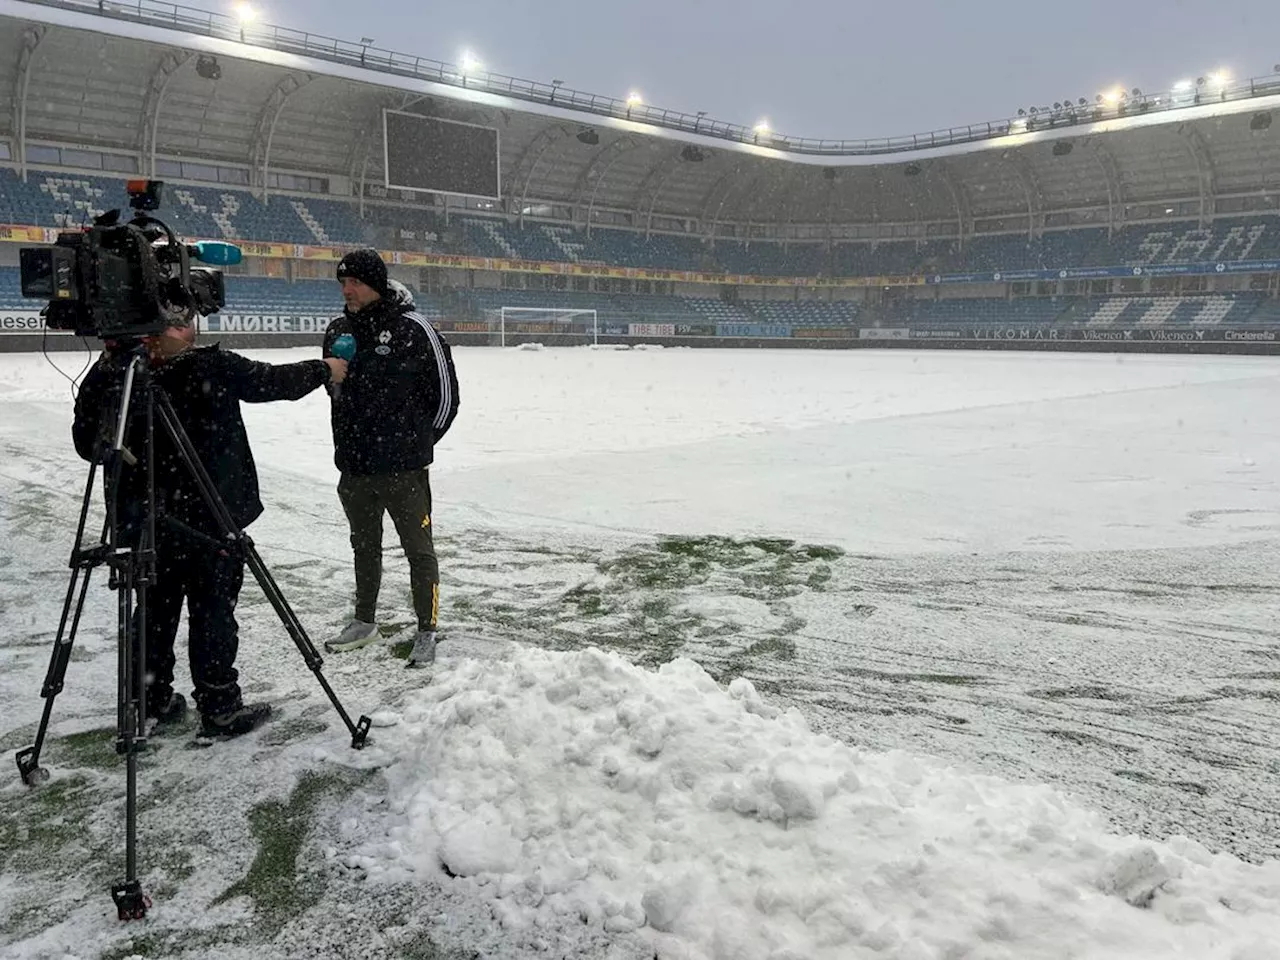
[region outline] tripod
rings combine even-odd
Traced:
[[[20,750],[15,757],[22,780],[31,787],[46,781],[50,774],[38,764],[56,697],[62,691],[93,568],[105,565],[109,571],[109,587],[117,591],[118,699],[116,750],[126,761],[126,877],[110,888],[120,920],[142,919],[151,903],[137,878],[137,758],[146,748],[146,634],[149,588],[156,583],[156,552],[155,423],[157,418],[218,526],[222,538],[211,545],[241,553],[268,600],[349,731],[353,749],[364,747],[372,720],[363,715],[354,723],[320,670],[324,662],[246,533],[236,525],[162,387],[152,381],[146,345],[136,338],[117,354],[122,380],[118,407],[104,412],[104,422],[116,425],[100,456],[107,474],[105,493],[106,515],[99,543],[86,548],[82,546],[98,463],[96,459],[90,465],[70,561],[71,573],[47,674],[41,692],[45,704],[33,746]],[[140,464],[125,442],[134,418],[139,418],[144,455],[145,487],[140,521],[136,514],[137,503],[123,504],[121,490],[124,466],[136,469]]]

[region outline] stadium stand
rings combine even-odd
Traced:
[[[343,309],[337,282],[316,280],[292,282],[275,278],[226,276],[227,303],[223,313],[271,315],[336,315]],[[0,266],[0,310],[17,311],[33,311],[41,306],[39,301],[24,298],[21,293],[19,270],[16,266]],[[421,314],[437,322],[443,318],[444,310],[440,298],[415,292],[415,302]]]
[[[744,304],[760,322],[771,324],[789,324],[795,326],[819,326],[830,327],[851,325],[858,321],[860,314],[859,305],[852,301],[765,301]]]
[[[782,243],[764,240],[747,243],[719,240],[711,247],[694,238],[608,229],[586,231],[566,226],[528,224],[524,227],[496,218],[469,217],[464,220],[466,243],[457,252],[481,256],[559,262],[592,262],[646,268],[776,276],[879,276],[986,272],[1097,266],[1135,266],[1184,262],[1216,262],[1280,258],[1280,221],[1276,218],[1222,219],[1202,229],[1196,221],[1125,227],[1111,237],[1100,227],[1055,231],[1031,240],[1025,233],[982,235],[968,239],[962,247],[955,240],[836,243],[829,253],[818,243]]]
[[[228,314],[295,315],[336,315],[342,311],[342,303],[337,282],[323,280],[304,280],[293,282],[280,279],[259,277],[230,276],[226,278],[227,302],[223,312]],[[439,297],[423,294],[415,290],[414,295],[418,311],[428,319],[438,322],[445,314]]]
[[[22,297],[20,285],[19,269],[15,266],[2,266],[0,270],[0,309],[7,310],[30,310],[39,304]]]
[[[1022,233],[974,236],[962,244],[955,240],[834,243],[829,249],[816,242],[718,241],[712,245],[692,237],[604,228],[588,231],[574,226],[531,222],[522,225],[497,217],[463,216],[446,225],[436,214],[406,206],[368,205],[362,218],[355,203],[337,199],[271,194],[265,202],[245,189],[176,184],[169,188],[163,215],[185,236],[313,245],[348,245],[373,242],[380,237],[450,253],[484,257],[557,262],[597,263],[641,268],[775,276],[880,276],[1011,271],[1016,270],[1280,259],[1280,217],[1220,218],[1203,227],[1195,220],[1127,226],[1110,236],[1100,227],[1054,231],[1032,239]],[[24,183],[12,169],[0,169],[0,222],[62,228],[84,225],[105,210],[126,206],[123,179],[34,170]]]
[[[703,324],[728,323],[757,323],[803,327],[838,327],[866,323],[881,326],[985,327],[1082,326],[1093,328],[1199,328],[1219,326],[1280,326],[1280,301],[1257,294],[1214,294],[1178,297],[1076,297],[1007,299],[993,298],[909,299],[870,309],[853,301],[779,300],[728,302],[713,298],[499,289],[459,290],[445,297],[414,292],[419,311],[435,323],[448,319],[485,320],[504,307],[526,307],[546,310],[595,309],[600,323],[659,322]],[[227,314],[324,316],[337,314],[342,308],[335,283],[322,280],[285,281],[279,278],[227,276]],[[39,303],[21,297],[18,267],[0,267],[0,310],[34,310]]]
[[[1011,325],[1022,326],[1052,323],[1064,313],[1072,302],[1061,298],[1042,298],[1011,300],[991,298],[965,298],[937,300],[903,300],[884,311],[882,323],[893,323],[941,326],[972,324],[987,326]]]
[[[247,190],[174,184],[167,190],[162,216],[179,232],[189,237],[305,244],[347,244],[363,242],[363,227],[353,204],[332,200],[272,195],[265,204]],[[104,211],[128,206],[122,179],[35,171],[24,184],[12,169],[0,169],[0,221],[60,228],[84,226]]]
[[[456,308],[464,314],[480,320],[506,307],[534,308],[548,310],[596,310],[599,323],[658,322],[705,323],[695,300],[676,297],[597,293],[578,293],[526,290],[478,289],[457,291]]]
[[[1255,322],[1260,300],[1257,296],[1215,294],[1206,296],[1184,297],[1158,297],[1108,298],[1099,302],[1090,301],[1086,307],[1080,304],[1069,319],[1094,327],[1212,326]]]

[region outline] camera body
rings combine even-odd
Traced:
[[[88,229],[60,233],[52,247],[26,247],[19,250],[22,295],[49,302],[42,312],[47,328],[106,339],[114,339],[158,335],[170,326],[186,324],[195,313],[207,316],[225,306],[225,287],[221,271],[190,265],[193,259],[223,264],[239,263],[240,249],[231,244],[206,242],[189,245],[181,242],[164,222],[146,212],[159,207],[162,181],[130,181],[127,186],[131,205],[137,212],[131,222],[120,223],[120,210],[103,213]]]

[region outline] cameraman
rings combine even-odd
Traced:
[[[188,609],[190,670],[203,736],[226,738],[248,733],[270,717],[270,704],[244,705],[234,664],[238,646],[238,627],[233,613],[243,581],[245,556],[225,539],[177,449],[157,419],[155,426],[156,582],[149,590],[146,630],[147,717],[170,724],[184,717],[187,701],[173,689],[175,640],[185,598]],[[144,338],[154,382],[167,393],[197,455],[238,528],[243,529],[262,513],[256,470],[239,406],[240,402],[297,400],[325,384],[343,381],[347,363],[334,358],[279,365],[256,362],[215,345],[193,349],[197,326],[190,320],[172,321],[162,335]],[[76,397],[73,437],[78,455],[87,460],[99,460],[116,425],[111,409],[118,406],[124,366],[108,341],[107,350],[86,377]],[[137,537],[146,494],[143,421],[141,404],[134,405],[126,441],[137,462],[123,467],[117,501],[122,520],[133,523],[128,536]]]

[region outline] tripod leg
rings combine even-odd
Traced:
[[[144,667],[140,660],[145,641],[143,637],[146,582],[140,584],[122,583],[119,592],[119,683],[117,752],[126,758],[126,854],[125,879],[110,887],[120,920],[142,919],[151,904],[137,877],[137,789],[138,755],[146,750],[144,690]],[[135,623],[132,607],[135,593],[138,597],[139,619]]]
[[[49,780],[48,771],[38,765],[47,733],[56,696],[63,689],[66,672],[90,581],[90,571],[77,568],[72,572],[48,670],[41,692],[45,702],[34,743],[18,752],[16,758],[21,778],[28,786],[34,786]],[[66,629],[69,617],[71,621],[70,631]],[[74,599],[74,614],[71,613]]]
[[[96,465],[92,465],[88,474],[75,541],[70,560],[71,573],[47,673],[41,693],[45,703],[34,744],[17,752],[16,759],[21,778],[29,787],[48,781],[49,772],[39,766],[39,760],[47,733],[55,698],[63,689],[65,677],[88,589],[93,563],[85,561],[87,555],[91,560],[96,552],[82,553],[80,545],[86,523],[96,472]],[[102,541],[106,541],[107,533],[104,529]],[[97,554],[103,549],[100,543]]]
[[[371,717],[362,716],[354,723],[321,671],[323,663],[322,658],[253,545],[246,539],[245,547],[247,562],[261,588],[323,690],[337,711],[352,737],[352,748],[359,749],[364,746],[371,724]]]
[[[118,615],[120,643],[117,753],[124,755],[126,763],[126,856],[125,879],[112,885],[111,894],[120,920],[142,919],[151,905],[150,898],[146,896],[137,877],[137,789],[138,755],[146,750],[145,721],[145,673],[141,658],[145,650],[143,632],[145,627],[146,583],[134,584],[131,580],[120,585]],[[136,592],[140,617],[135,621],[132,608]]]
[[[372,719],[363,715],[354,723],[321,671],[322,659],[247,535],[239,529],[208,474],[174,410],[170,399],[160,388],[153,388],[156,405],[163,427],[178,448],[186,468],[199,487],[203,500],[212,512],[227,543],[234,548],[244,550],[247,563],[282,623],[351,734],[353,748],[360,749],[365,744]]]

